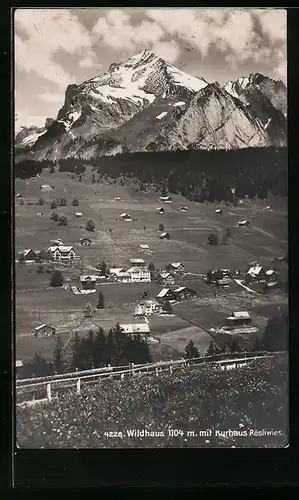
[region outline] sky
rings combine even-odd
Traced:
[[[217,81],[222,84],[253,72],[258,72],[275,79],[287,80],[287,58],[286,9],[223,9],[177,8],[143,9],[139,8],[109,9],[100,8],[62,9],[20,9],[15,10],[14,24],[15,112],[16,131],[22,126],[43,126],[47,117],[55,118],[64,101],[66,87],[73,83],[79,84],[108,70],[111,63],[121,61],[148,48],[173,65],[194,76],[204,77],[208,82]]]

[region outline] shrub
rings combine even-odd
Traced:
[[[72,206],[79,206],[79,200],[76,198],[75,197],[72,201]]]
[[[219,238],[217,234],[215,233],[211,233],[208,238],[208,243],[211,245],[218,245],[219,241]]]
[[[64,281],[63,278],[63,277],[60,271],[55,270],[52,274],[50,282],[50,285],[53,287],[58,287],[62,286]]]
[[[57,202],[54,200],[53,200],[50,205],[51,210],[52,209],[56,209],[57,207]]]
[[[63,226],[67,226],[67,218],[65,216],[61,216],[60,218],[59,216],[58,224]]]
[[[86,224],[85,230],[86,229],[88,231],[89,231],[93,232],[95,229],[95,224],[93,220],[88,220]]]

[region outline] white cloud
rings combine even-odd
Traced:
[[[159,24],[170,36],[175,36],[188,43],[200,52],[202,57],[206,57],[212,44],[225,53],[225,58],[232,67],[236,67],[240,61],[252,59],[258,62],[265,62],[265,57],[274,57],[275,53],[274,44],[279,43],[286,48],[286,10],[235,9],[150,9],[146,11],[147,17]],[[268,36],[271,46],[267,49],[264,39],[256,32],[254,21],[258,19],[262,33]]]
[[[80,23],[75,15],[68,10],[60,9],[17,9],[15,13],[15,25],[16,29],[15,42],[15,63],[18,68],[26,72],[34,72],[49,80],[54,83],[59,87],[64,89],[69,84],[74,82],[74,78],[69,74],[54,60],[53,56],[61,49],[71,54],[80,54],[87,50],[91,50],[92,44],[92,39],[89,33],[84,26]],[[18,27],[27,38],[25,39],[18,34]]]
[[[20,131],[22,127],[29,127],[33,126],[40,127],[44,127],[45,125],[45,120],[46,120],[45,116],[35,115],[31,115],[25,111],[19,111],[18,113],[18,117],[15,121],[15,131],[18,132]]]
[[[50,92],[45,92],[41,94],[39,94],[36,96],[40,99],[41,99],[46,102],[53,103],[61,103],[62,106],[64,99],[64,95],[63,93],[59,94],[55,94]]]
[[[100,17],[92,29],[92,33],[99,46],[103,44],[115,50],[127,50],[133,52],[143,46],[150,47],[161,39],[165,35],[163,28],[156,23],[145,20],[135,25],[131,25],[131,16],[127,13],[118,9],[114,9],[107,12],[106,16]]]
[[[153,44],[152,49],[156,54],[165,60],[170,63],[174,63],[178,58],[180,54],[180,48],[178,43],[174,40],[170,41],[160,41]]]

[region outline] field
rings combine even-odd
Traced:
[[[152,375],[116,380],[105,380],[93,386],[84,386],[79,396],[70,391],[65,393],[49,402],[39,403],[34,406],[17,407],[16,419],[17,423],[17,441],[20,448],[65,448],[196,447],[286,447],[288,443],[288,361],[286,355],[276,355],[272,357],[253,361],[246,366],[227,371],[216,369],[209,364],[181,369],[171,374],[166,372],[158,377]],[[155,432],[146,436],[130,435],[128,430]],[[172,436],[168,429],[180,430],[179,436]],[[270,434],[258,435],[256,431],[266,430]],[[109,431],[117,433],[117,437],[109,437]]]
[[[222,205],[223,215],[215,214],[216,204],[189,202],[180,195],[172,195],[173,203],[164,205],[165,215],[157,215],[156,208],[162,204],[157,199],[159,193],[138,191],[132,186],[124,186],[105,180],[101,183],[91,183],[92,171],[87,170],[81,183],[66,173],[44,171],[40,177],[28,180],[15,179],[15,192],[23,195],[24,205],[20,205],[20,198],[16,198],[15,209],[15,231],[16,251],[32,248],[37,250],[48,248],[50,239],[61,238],[65,244],[73,246],[82,260],[85,271],[94,269],[102,259],[111,267],[128,266],[128,259],[141,257],[161,269],[168,263],[182,261],[189,276],[177,284],[187,285],[197,291],[198,297],[175,306],[173,317],[150,317],[150,325],[153,336],[159,338],[161,343],[153,348],[155,358],[181,354],[190,338],[203,354],[213,336],[210,329],[223,326],[225,317],[234,310],[249,309],[260,333],[275,309],[286,304],[286,297],[281,294],[273,294],[265,299],[247,292],[236,284],[214,296],[212,288],[205,284],[199,275],[206,273],[208,269],[223,268],[246,270],[248,262],[257,259],[269,264],[275,256],[287,255],[287,207],[280,199],[245,201],[237,207]],[[37,274],[36,267],[16,264],[16,354],[18,359],[27,360],[37,352],[47,357],[51,356],[55,344],[54,339],[37,339],[32,335],[35,327],[42,323],[52,324],[66,341],[75,330],[84,331],[96,324],[106,329],[118,322],[133,322],[136,300],[141,299],[145,290],[153,298],[162,288],[156,283],[134,283],[130,284],[102,283],[96,287],[105,295],[105,310],[96,310],[93,322],[83,319],[83,309],[88,301],[95,309],[98,294],[76,296],[62,288],[51,288],[49,284],[50,274]],[[232,234],[227,245],[211,246],[206,242],[211,231],[221,234],[228,227]],[[54,211],[67,217],[69,225],[62,227],[50,219],[50,214]],[[56,198],[67,198],[68,206],[50,210],[50,203]],[[152,255],[143,256],[138,250],[138,244],[149,244]],[[170,234],[171,240],[160,240],[160,222]],[[92,239],[92,246],[82,247],[78,241],[86,234]],[[88,219],[95,221],[96,229],[90,233],[84,229]],[[128,212],[132,217],[132,222],[116,220],[122,212]],[[40,188],[43,183],[55,186],[50,193],[42,193]],[[251,228],[237,227],[237,222],[246,219],[250,220]],[[252,341],[255,334],[241,340],[248,346]],[[71,205],[73,197],[79,198],[78,208]],[[183,205],[188,205],[189,211],[181,213],[178,209]],[[44,206],[35,204],[40,197],[44,198]],[[78,220],[74,214],[79,210],[84,216]],[[263,210],[270,203],[274,211]],[[63,274],[72,278],[72,272],[67,270]],[[37,217],[37,212],[43,212],[43,217]],[[122,201],[115,201],[115,197],[120,197]]]

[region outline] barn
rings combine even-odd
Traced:
[[[167,232],[163,232],[162,234],[161,232],[160,239],[164,240],[165,239],[169,240],[170,238],[170,234]]]
[[[35,328],[35,337],[40,336],[50,336],[55,334],[56,333],[56,329],[52,326],[47,324],[43,324]]]
[[[226,318],[226,324],[229,326],[243,325],[250,324],[252,323],[252,319],[247,311],[240,311],[238,312],[233,312],[232,315]]]

